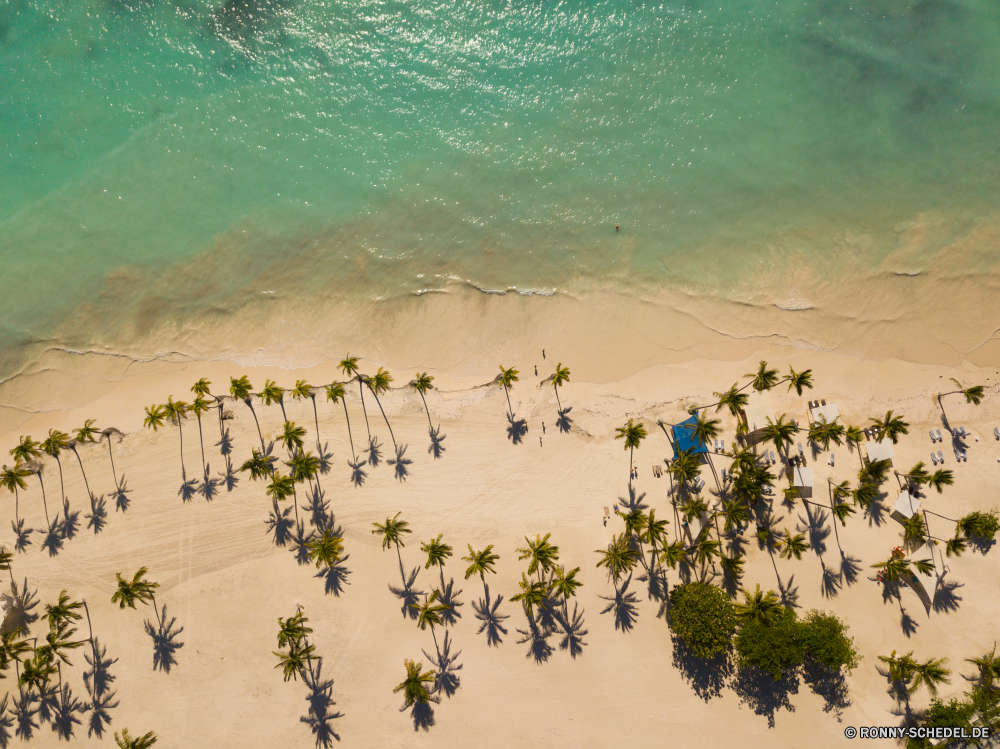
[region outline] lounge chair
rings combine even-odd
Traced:
[[[961,452],[962,454],[962,460],[963,462],[967,462],[967,451],[963,448]]]
[[[938,454],[938,460],[942,465],[944,462],[943,453],[942,451],[938,451],[937,456]]]
[[[943,437],[940,428],[936,430],[937,437],[939,442],[943,442]]]
[[[831,452],[829,464],[830,466],[834,466],[835,464],[835,454]]]
[[[994,429],[994,433],[997,440],[1000,440],[1000,428],[995,427]]]
[[[824,405],[824,408],[827,404],[824,398],[823,400],[822,398],[821,403],[823,407]]]
[[[965,438],[967,435],[964,426],[960,426],[959,428],[958,426],[958,433],[960,437]]]
[[[604,518],[609,520],[610,516],[610,511],[609,509],[606,505],[604,508]]]
[[[955,448],[955,454],[956,462],[961,462],[962,459],[960,450],[957,448]]]
[[[938,460],[937,456],[934,451],[931,451],[931,456],[934,467],[938,464]]]
[[[770,451],[769,456],[770,456],[770,460],[772,464],[776,464],[777,462],[776,456],[774,452],[775,451]]]
[[[721,450],[723,452],[725,452],[726,447],[725,444],[725,440],[723,439],[724,440],[720,440]]]
[[[801,442],[800,441],[797,445],[799,453],[801,454],[805,454],[804,453],[803,447]]]
[[[936,438],[933,429],[931,430],[929,430],[929,433],[931,440],[932,438],[932,442],[936,442]]]

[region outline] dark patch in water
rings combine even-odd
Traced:
[[[292,6],[292,0],[226,0],[226,2],[212,13],[210,24],[217,35],[236,40],[245,40],[257,34],[276,16]]]

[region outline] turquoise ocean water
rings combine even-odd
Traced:
[[[920,215],[943,216],[955,236],[997,210],[1000,169],[1000,8],[994,0],[855,0],[702,2],[439,0],[333,2],[328,0],[0,0],[0,376],[13,372],[27,343],[56,340],[72,318],[80,346],[116,331],[233,308],[260,294],[358,294],[369,298],[421,292],[457,279],[484,289],[555,290],[612,285],[624,289],[665,285],[724,295],[755,269],[803,255],[818,277],[835,271],[847,237],[864,236],[862,261],[876,266],[897,246],[900,228]]]

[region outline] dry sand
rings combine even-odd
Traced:
[[[833,709],[803,682],[785,696],[724,674],[717,692],[694,686],[676,660],[663,610],[637,572],[626,589],[635,597],[631,623],[623,628],[608,605],[615,589],[596,564],[598,550],[622,527],[618,517],[602,523],[603,510],[627,495],[628,457],[613,433],[628,417],[644,420],[651,433],[636,454],[641,501],[677,527],[665,478],[655,478],[650,467],[669,455],[669,444],[655,422],[680,420],[689,404],[706,402],[766,358],[780,368],[813,369],[816,388],[800,397],[780,386],[771,395],[774,410],[805,422],[807,399],[836,402],[846,423],[860,424],[892,407],[912,424],[897,448],[897,468],[929,458],[928,429],[942,425],[933,395],[953,378],[987,385],[987,399],[976,409],[953,396],[946,401],[952,421],[971,430],[967,463],[957,464],[947,442],[941,446],[957,481],[941,495],[930,493],[925,506],[948,517],[995,507],[1000,486],[998,369],[966,363],[913,363],[884,357],[876,344],[863,356],[796,347],[788,340],[700,340],[669,322],[563,300],[490,299],[450,312],[446,301],[429,302],[419,323],[393,317],[343,336],[343,348],[363,354],[362,372],[389,367],[396,387],[381,400],[399,442],[408,445],[409,475],[401,483],[387,464],[370,470],[362,488],[351,484],[343,408],[319,401],[319,431],[333,457],[321,484],[349,552],[342,589],[328,593],[313,567],[299,564],[289,549],[276,547],[265,525],[271,507],[262,486],[241,474],[234,488],[182,502],[177,429],[143,430],[143,407],[173,397],[190,399],[189,385],[204,375],[221,391],[231,375],[247,374],[258,390],[269,377],[290,388],[299,377],[318,384],[340,376],[330,362],[299,370],[162,356],[152,361],[102,356],[61,357],[3,385],[3,455],[23,433],[39,438],[51,427],[70,431],[89,417],[126,435],[114,445],[116,470],[128,480],[128,511],[116,511],[106,445],[79,450],[94,492],[108,495],[108,523],[98,536],[85,524],[88,504],[77,460],[68,452],[61,462],[71,511],[80,512],[78,533],[54,557],[40,551],[41,535],[14,562],[14,576],[36,589],[42,606],[64,589],[89,603],[94,634],[107,649],[117,695],[110,730],[157,731],[163,747],[312,746],[306,687],[274,670],[277,618],[305,608],[325,678],[332,678],[332,727],[343,746],[606,746],[610,740],[649,747],[693,743],[704,746],[840,746],[845,726],[900,723],[875,657],[894,649],[947,658],[956,673],[943,695],[961,692],[965,659],[989,650],[997,636],[999,574],[994,552],[949,559],[944,591],[930,611],[905,587],[900,605],[867,578],[900,540],[900,525],[884,513],[880,522],[858,514],[835,532],[828,514],[814,534],[803,506],[776,508],[780,526],[805,530],[814,547],[801,561],[776,560],[777,571],[802,610],[829,609],[847,621],[864,660],[847,680],[849,705]],[[371,524],[401,511],[414,532],[401,554],[407,572],[418,567],[415,590],[440,586],[437,570],[425,570],[419,544],[441,533],[457,552],[443,572],[455,584],[456,622],[435,634],[450,647],[458,689],[433,707],[434,725],[419,730],[391,690],[402,678],[404,657],[428,662],[436,651],[431,632],[419,630],[393,591],[401,582],[395,551],[382,551]],[[522,608],[508,601],[525,567],[514,550],[535,533],[551,533],[563,563],[581,569],[579,653],[570,653],[558,631],[532,649]],[[122,610],[110,603],[117,571],[130,575],[143,564],[161,585],[156,598],[180,631],[170,673],[153,669],[153,642],[142,626],[154,612]],[[501,558],[489,594],[502,597],[502,642],[491,648],[472,607],[485,593],[479,579],[463,580],[465,547],[493,544]],[[508,440],[504,392],[492,382],[499,364],[521,369],[510,399],[530,428],[521,445]],[[426,403],[446,438],[440,460],[428,455],[427,419],[418,395],[405,385],[419,369],[437,377]],[[832,469],[826,453],[814,458],[818,500],[828,480],[855,479],[859,456],[841,446]],[[252,416],[237,402],[230,427],[237,466],[258,442]],[[573,420],[572,432],[557,432],[554,389],[543,382],[558,360],[572,370],[572,381],[559,393]],[[770,556],[750,542],[743,585],[778,588]],[[839,572],[842,551],[860,568],[856,580],[823,594],[823,566]],[[19,504],[29,527],[44,527],[41,491],[33,477]],[[184,424],[184,460],[190,477],[202,473],[197,421]],[[216,419],[203,417],[206,459],[214,476],[223,471]],[[347,403],[356,446],[365,442],[366,428],[356,387],[349,387]],[[85,700],[83,651],[76,651],[62,678]],[[281,426],[281,410],[254,404],[266,439],[273,439]],[[44,474],[50,514],[59,509],[59,470],[51,460]],[[288,400],[288,417],[314,433],[312,405]],[[374,402],[366,397],[371,431],[388,447],[389,435]],[[108,745],[110,736],[87,738],[88,715],[82,715],[72,745]],[[32,741],[41,747],[61,744],[47,723]],[[953,526],[931,516],[934,533],[947,538]],[[730,444],[735,424],[721,414]],[[13,516],[13,496],[4,496],[6,515]]]

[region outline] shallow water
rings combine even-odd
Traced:
[[[16,370],[30,341],[82,347],[126,335],[134,339],[165,323],[231,313],[262,298],[357,294],[373,298],[438,289],[455,279],[485,289],[564,291],[611,287],[636,293],[659,286],[733,298],[792,264],[805,272],[802,290],[846,272],[934,273],[933,253],[995,219],[1000,171],[1000,8],[989,0],[906,2],[827,2],[645,3],[614,0],[592,3],[312,1],[0,0],[0,256],[3,262],[0,376]],[[1000,257],[996,241],[967,247],[974,270],[992,271]],[[793,308],[809,302],[788,294],[778,304]]]

